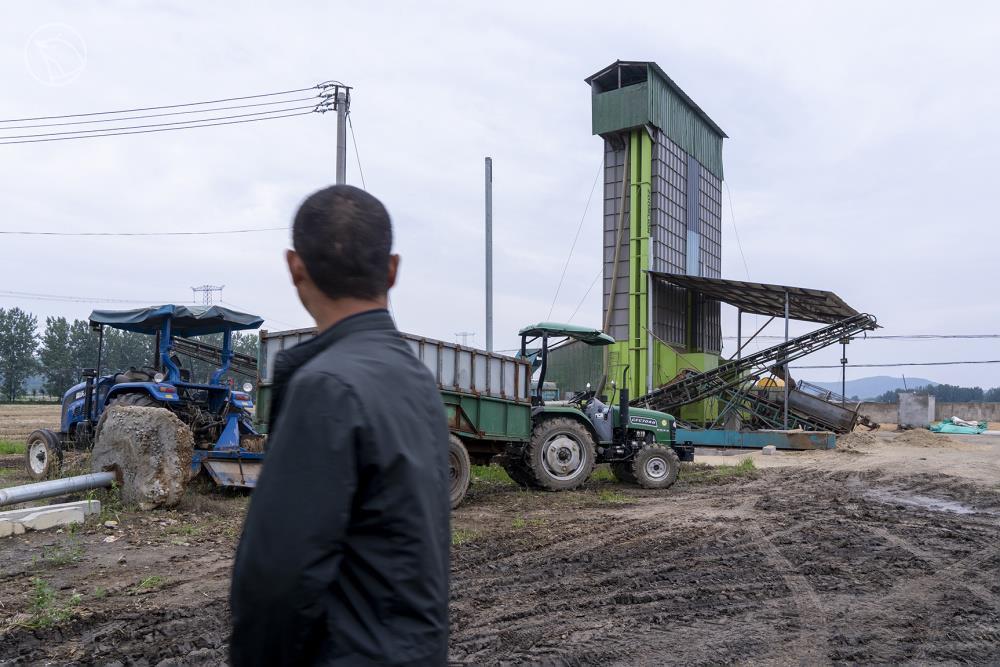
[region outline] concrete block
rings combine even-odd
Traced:
[[[925,394],[919,394],[911,392],[901,392],[898,396],[897,424],[904,427],[915,428],[927,428],[934,419],[935,415],[935,397]]]
[[[10,536],[14,534],[14,530],[15,522],[5,519],[0,519],[0,538]]]
[[[101,503],[97,500],[84,500],[74,502],[40,506],[36,506],[0,512],[0,522],[5,520],[16,521],[31,514],[41,511],[48,510],[68,508],[79,508],[83,511],[85,516],[96,515],[101,513]]]
[[[763,455],[773,455],[777,452],[776,446],[772,445],[767,445],[761,449]]]
[[[55,527],[83,523],[85,518],[83,510],[77,507],[50,509],[39,511],[24,517],[18,521],[26,530],[43,530]]]

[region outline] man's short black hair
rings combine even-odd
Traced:
[[[315,192],[304,201],[295,216],[292,232],[293,247],[302,259],[310,276],[319,289],[330,298],[376,299],[385,295],[388,287],[388,267],[392,241],[392,228],[388,212],[378,199],[361,189],[346,185],[335,185]]]

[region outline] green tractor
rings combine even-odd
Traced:
[[[523,487],[557,491],[577,488],[587,480],[597,464],[608,463],[618,480],[650,489],[664,489],[676,482],[680,461],[693,461],[693,447],[677,445],[675,419],[669,414],[630,406],[626,379],[629,368],[624,368],[621,386],[617,387],[618,400],[606,402],[589,386],[564,400],[547,400],[543,399],[548,353],[551,348],[572,341],[580,341],[589,345],[607,346],[615,342],[612,337],[598,330],[566,324],[544,322],[521,329],[520,357],[533,359],[533,367],[539,370],[532,400],[532,432],[526,441],[508,442],[501,463],[511,478]],[[537,345],[540,340],[541,348],[529,352],[529,345]]]

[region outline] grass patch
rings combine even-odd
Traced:
[[[735,465],[726,464],[718,466],[710,466],[706,464],[684,464],[681,469],[680,478],[688,483],[720,482],[743,477],[752,478],[756,476],[759,471],[751,457],[744,457]]]
[[[516,484],[509,476],[503,468],[497,465],[482,466],[482,465],[472,466],[473,481],[495,484],[504,485],[516,486]]]
[[[166,579],[158,575],[153,575],[140,581],[136,586],[131,589],[131,593],[136,594],[155,590],[161,588],[166,583]]]
[[[0,440],[0,455],[11,455],[15,454],[22,455],[26,453],[26,444],[22,442],[17,442],[6,440]]]
[[[617,479],[609,467],[605,465],[601,465],[594,469],[590,477],[590,481],[605,482],[617,482]]]
[[[34,563],[36,566],[49,567],[57,567],[77,562],[82,558],[84,551],[82,545],[74,544],[52,546],[43,548],[42,552],[40,557],[35,556]]]
[[[476,531],[457,528],[452,530],[451,546],[457,546],[472,541],[480,534]]]
[[[74,609],[81,601],[82,595],[78,593],[73,593],[68,600],[61,601],[52,586],[45,581],[37,577],[33,579],[33,588],[28,619],[20,625],[33,629],[39,629],[62,623],[71,619],[74,613]]]
[[[516,529],[520,529],[525,527],[527,525],[527,521],[523,518],[517,517],[512,522],[512,527]]]
[[[597,494],[599,499],[602,503],[615,504],[622,504],[631,502],[633,499],[620,491],[610,490],[602,490]]]
[[[102,599],[108,596],[108,590],[103,587],[96,587],[92,595],[93,599]]]

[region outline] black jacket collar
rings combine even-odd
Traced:
[[[285,387],[297,370],[338,341],[351,334],[365,331],[388,330],[395,331],[395,324],[386,309],[375,309],[347,317],[312,339],[281,352],[276,356],[273,374],[271,409],[269,417],[270,427],[273,428],[280,406]]]

